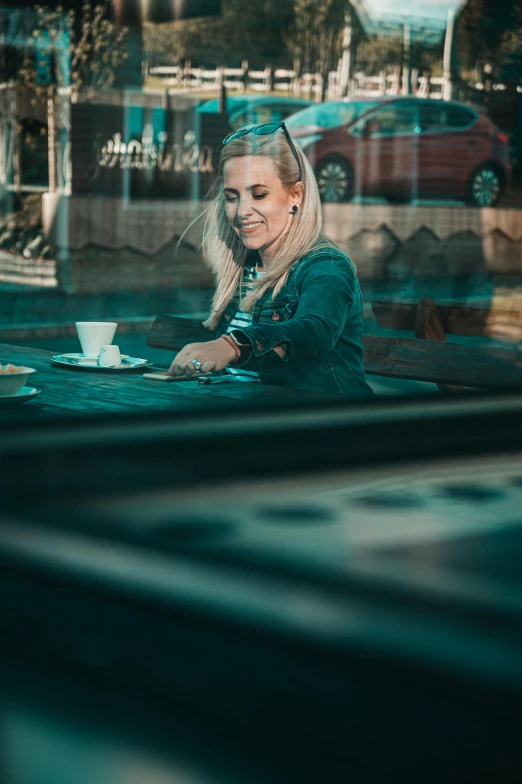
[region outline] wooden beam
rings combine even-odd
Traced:
[[[519,303],[512,300],[503,303],[498,297],[486,302],[434,302],[439,314],[443,329],[446,334],[492,338],[516,341],[522,340],[522,299]],[[372,302],[372,310],[379,326],[391,329],[415,330],[418,300],[410,299],[384,299]]]
[[[517,351],[513,350],[453,344],[434,341],[399,338],[391,338],[363,335],[364,365],[366,373],[374,375],[444,384],[483,388],[522,388],[522,362]]]
[[[446,342],[446,336],[439,312],[433,300],[424,298],[419,301],[416,311],[415,320],[415,337],[419,339]]]
[[[447,342],[446,336],[438,309],[433,300],[428,298],[422,298],[419,303],[417,309],[415,323],[415,336],[417,339]],[[438,384],[441,391],[446,392],[457,393],[463,390],[462,386],[457,386],[442,384]]]

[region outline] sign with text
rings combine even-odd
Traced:
[[[160,107],[94,105],[90,104],[73,104],[71,108],[71,140],[72,194],[120,196],[127,199],[143,198],[202,198],[209,189],[218,166],[222,139],[229,131],[228,116],[221,114],[199,113],[192,108],[187,110],[166,110]]]

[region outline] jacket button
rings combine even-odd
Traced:
[[[262,351],[264,348],[263,344],[259,343],[261,342],[256,342],[256,346],[259,351]]]
[[[231,316],[227,314],[224,314],[224,319],[228,321],[229,319],[230,321]]]
[[[281,318],[277,312],[278,311],[274,311],[272,315],[272,320],[277,321]]]

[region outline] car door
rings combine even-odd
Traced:
[[[349,131],[356,139],[355,148],[356,165],[355,169],[356,193],[369,193],[392,197],[399,196],[414,199],[417,195],[418,169],[418,141],[420,130],[418,101],[401,100],[388,103],[366,116]]]
[[[419,140],[419,187],[422,195],[441,198],[450,197],[464,193],[467,181],[472,171],[480,163],[483,146],[477,113],[471,108],[434,100],[423,105],[420,114],[421,133]]]

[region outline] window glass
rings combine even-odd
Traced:
[[[333,128],[353,122],[357,117],[373,108],[376,104],[373,102],[328,102],[317,105],[301,111],[290,118],[287,124],[288,126],[297,128],[309,125],[316,126],[320,128]]]
[[[520,592],[522,565],[517,548],[522,491],[517,410],[522,393],[522,0],[3,0],[0,4],[0,567],[0,664],[0,784],[210,784],[467,781],[522,784],[520,728]],[[502,618],[492,617],[504,596],[510,604]],[[71,691],[77,677],[89,687]],[[498,450],[491,466],[483,453]]]
[[[475,113],[466,108],[449,105],[449,106],[433,104],[428,104],[421,107],[421,124],[423,130],[429,131],[459,129],[470,126],[476,119]]]
[[[418,109],[416,105],[412,104],[400,105],[402,104],[392,104],[391,106],[387,106],[373,113],[367,121],[370,125],[372,135],[377,134],[391,135],[405,133],[414,133],[418,125]]]
[[[319,394],[368,405],[382,396],[450,395],[459,390],[516,388],[518,377],[520,241],[522,234],[522,144],[519,0],[508,15],[484,0],[412,4],[365,0],[365,9],[339,0],[271,0],[247,5],[241,0],[202,0],[178,3],[59,0],[11,0],[0,11],[0,363],[37,370],[22,385],[32,396],[15,410],[16,417],[180,411],[232,405],[293,405]],[[98,366],[101,344],[89,349],[75,326],[80,322],[117,324],[116,334],[103,333],[105,344],[116,344],[124,358],[114,369]],[[323,254],[338,256],[335,286],[327,275],[319,275],[308,300],[303,272],[318,258],[332,271]],[[177,384],[142,378],[147,366],[171,376],[178,366],[188,378]],[[479,358],[491,347],[500,350],[506,379]],[[451,351],[465,345],[475,376]],[[73,392],[59,391],[64,378]],[[362,303],[352,311],[345,302]]]
[[[472,111],[462,107],[449,106],[447,109],[446,120],[447,125],[452,128],[461,128],[470,125],[474,120],[476,116]]]
[[[286,104],[282,104],[274,101],[254,104],[241,114],[231,117],[231,123],[238,125],[240,120],[244,123],[258,124],[283,121],[289,115],[293,114],[296,109],[299,110],[299,105],[294,105],[290,101]]]

